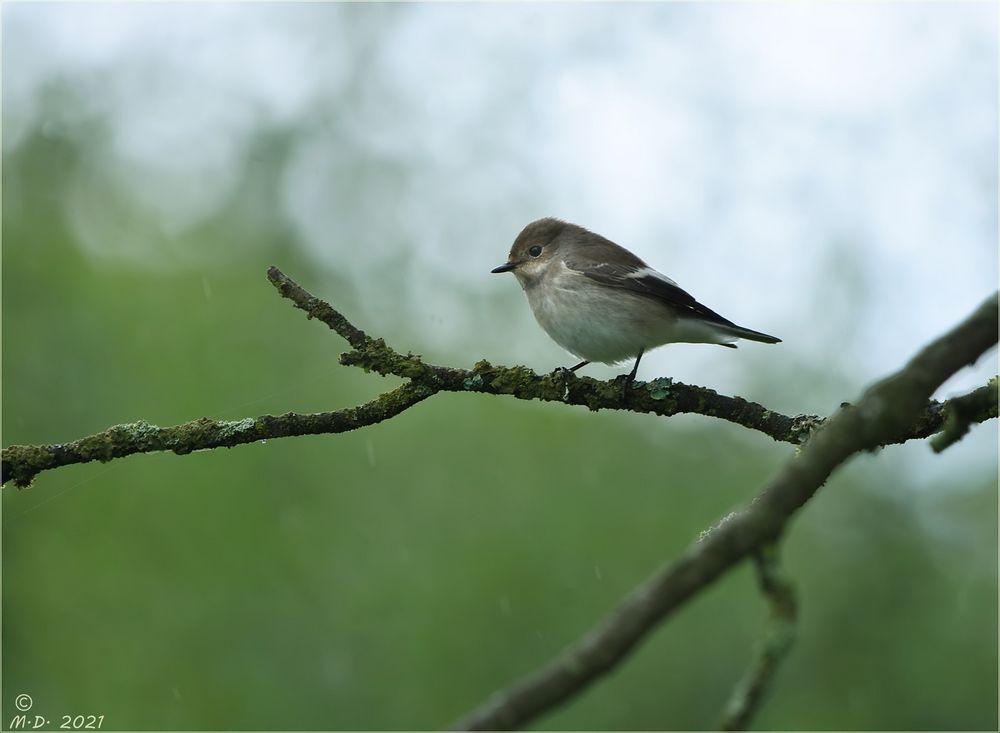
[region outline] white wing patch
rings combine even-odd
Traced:
[[[675,287],[680,287],[675,281],[652,268],[648,267],[644,267],[630,272],[623,276],[635,279],[639,279],[649,277],[665,282]]]

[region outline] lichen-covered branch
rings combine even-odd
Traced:
[[[751,664],[744,677],[740,680],[726,704],[718,726],[718,730],[746,730],[758,710],[782,661],[793,646],[797,613],[797,601],[794,585],[783,575],[780,564],[777,544],[766,544],[753,554],[759,587],[769,603],[769,616],[767,628],[756,646]]]
[[[181,454],[199,450],[231,446],[262,439],[308,434],[343,432],[391,418],[421,400],[439,391],[483,393],[585,406],[592,410],[613,409],[667,416],[690,413],[719,418],[763,433],[778,441],[801,444],[825,421],[811,415],[787,416],[740,397],[723,396],[710,389],[679,383],[667,378],[635,383],[625,400],[618,380],[601,381],[560,371],[540,376],[524,366],[504,367],[480,361],[470,369],[426,364],[419,355],[398,353],[381,339],[373,339],[328,303],[312,295],[273,266],[266,273],[279,292],[312,318],[323,322],[348,342],[352,349],[341,356],[341,363],[409,380],[408,384],[358,407],[315,415],[268,415],[230,422],[218,422],[205,418],[181,425],[161,428],[142,422],[116,426],[94,435],[61,444],[11,446],[2,450],[2,484],[12,480],[17,487],[27,487],[40,471],[77,463],[107,461],[128,455],[168,450]],[[928,401],[910,424],[889,442],[928,437],[941,429],[949,403]],[[995,403],[992,410],[962,411],[972,423],[997,416]],[[364,417],[355,425],[351,419],[356,416]]]
[[[324,301],[313,296],[296,283],[282,273],[277,267],[272,266],[267,269],[268,280],[276,287],[282,296],[291,300],[300,308],[307,313],[308,318],[320,320],[346,340],[353,348],[358,349],[369,347],[375,343],[365,332],[357,328],[352,324],[341,314]]]
[[[114,426],[100,433],[64,444],[13,446],[4,449],[2,460],[3,483],[12,480],[17,487],[27,487],[39,472],[65,465],[110,460],[134,454],[167,451],[182,455],[198,450],[234,446],[266,439],[305,435],[347,432],[389,419],[433,394],[433,390],[411,383],[407,383],[360,406],[336,411],[310,414],[289,413],[275,416],[267,415],[235,421],[218,421],[204,418],[172,427],[160,427],[142,421]]]
[[[508,730],[521,727],[572,697],[618,664],[650,631],[692,597],[761,546],[776,541],[788,521],[826,481],[834,470],[857,453],[896,441],[911,432],[934,390],[959,369],[974,362],[998,341],[998,299],[995,293],[962,323],[924,348],[904,368],[868,389],[854,406],[846,404],[824,423],[752,501],[730,514],[690,545],[684,553],[630,593],[603,621],[555,658],[508,689],[499,692],[453,725],[454,730]]]
[[[387,346],[383,340],[371,338],[323,300],[317,298],[289,278],[275,266],[268,269],[268,278],[285,298],[289,299],[311,319],[320,320],[348,341],[353,349],[340,357],[341,364],[361,367],[368,371],[410,379],[439,391],[484,393],[585,406],[592,410],[613,409],[669,416],[682,413],[693,413],[722,418],[749,428],[763,432],[776,440],[795,443],[803,442],[820,419],[810,415],[787,416],[741,398],[721,395],[711,389],[683,384],[667,378],[656,379],[648,383],[636,382],[627,400],[623,400],[620,384],[615,381],[601,381],[561,371],[540,375],[523,366],[505,367],[482,361],[467,369],[425,363],[419,355],[398,352]],[[934,431],[939,423],[938,412],[941,406],[931,405],[923,423],[915,428],[924,437]]]
[[[356,366],[385,375],[404,377],[441,391],[483,393],[585,406],[592,410],[611,409],[667,416],[690,413],[723,419],[763,433],[778,441],[801,444],[823,423],[823,418],[810,415],[788,416],[742,398],[721,395],[713,390],[660,378],[647,382],[637,381],[624,400],[619,380],[602,381],[561,371],[540,375],[523,366],[503,367],[480,361],[470,369],[426,364],[419,355],[397,352],[380,339],[372,339],[324,301],[313,296],[274,266],[268,269],[268,277],[283,296],[289,299],[309,317],[322,321],[348,341],[354,349],[341,356],[341,364]],[[929,436],[941,429],[943,404],[929,400],[925,408],[914,420],[907,434],[898,436],[897,442]]]

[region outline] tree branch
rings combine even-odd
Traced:
[[[777,441],[801,444],[824,422],[823,418],[810,415],[788,416],[742,398],[721,395],[713,390],[660,378],[634,384],[627,398],[623,399],[619,379],[603,381],[558,370],[542,376],[522,366],[503,367],[482,360],[469,369],[427,364],[417,354],[396,352],[381,339],[372,339],[324,301],[313,296],[275,267],[268,269],[268,278],[285,298],[289,299],[311,319],[321,320],[350,343],[353,349],[340,357],[341,364],[356,366],[384,375],[395,375],[433,387],[438,391],[483,393],[585,406],[592,410],[611,409],[667,416],[689,413],[722,419],[763,433]],[[943,404],[930,400],[924,409],[914,420],[909,431],[898,436],[895,442],[927,437],[941,429]]]
[[[718,725],[719,730],[746,730],[761,705],[780,664],[791,649],[794,641],[797,612],[797,600],[794,587],[781,573],[777,544],[767,544],[753,554],[759,587],[770,605],[770,616],[767,629],[757,645],[752,663],[743,679],[738,683],[726,705]]]
[[[252,442],[261,439],[308,434],[337,433],[376,423],[396,415],[437,391],[474,392],[587,406],[590,410],[612,409],[668,416],[689,412],[719,418],[763,433],[778,441],[801,444],[825,421],[811,415],[787,416],[740,397],[730,397],[702,387],[687,385],[665,378],[634,384],[627,398],[623,399],[619,380],[600,381],[559,371],[541,376],[522,366],[502,367],[481,360],[470,369],[425,364],[418,354],[396,352],[381,339],[373,339],[329,304],[308,292],[273,266],[266,275],[278,291],[306,313],[308,318],[320,320],[351,344],[352,350],[341,356],[341,363],[410,380],[408,384],[358,407],[312,415],[267,415],[222,423],[205,418],[173,427],[160,427],[143,422],[114,426],[100,433],[63,444],[11,446],[2,450],[2,484],[12,480],[17,487],[27,487],[40,471],[77,463],[107,461],[129,455],[169,450],[179,454]],[[947,404],[930,401],[910,425],[890,442],[926,437],[941,429]],[[991,415],[988,409],[976,413],[969,419],[974,422],[997,416],[995,403]]]
[[[521,727],[573,696],[618,664],[656,625],[701,590],[763,544],[776,541],[787,522],[825,482],[836,468],[856,453],[899,441],[912,432],[914,423],[925,410],[932,392],[959,369],[972,363],[998,341],[998,299],[995,293],[962,323],[921,350],[904,368],[868,389],[855,406],[847,405],[836,412],[753,500],[725,518],[688,547],[681,556],[631,592],[604,620],[553,660],[504,691],[500,691],[451,727],[460,730],[507,730]]]
[[[819,418],[807,415],[791,417],[767,409],[761,405],[741,398],[721,395],[710,389],[682,384],[667,378],[656,379],[648,383],[636,382],[627,401],[622,399],[621,387],[615,380],[601,381],[559,371],[540,376],[524,366],[507,367],[491,365],[487,360],[476,363],[472,370],[424,363],[419,355],[398,352],[387,346],[382,339],[373,339],[356,327],[326,302],[316,298],[272,265],[266,274],[284,298],[289,299],[311,319],[320,320],[348,341],[354,349],[341,355],[341,363],[381,374],[398,376],[432,387],[438,391],[483,393],[585,406],[592,410],[613,409],[669,416],[682,413],[694,413],[721,418],[764,433],[776,440],[795,443],[804,442]],[[930,406],[924,428],[933,431],[937,424],[939,406]]]
[[[240,445],[266,439],[306,435],[347,432],[391,418],[433,394],[434,390],[412,383],[407,383],[360,406],[331,412],[308,414],[288,413],[278,416],[267,415],[235,421],[217,421],[205,418],[171,427],[159,427],[143,421],[113,426],[102,432],[65,444],[12,446],[3,450],[2,466],[4,484],[11,479],[17,487],[27,487],[39,472],[61,466],[98,461],[105,462],[132,454],[171,451],[181,456],[199,450]]]

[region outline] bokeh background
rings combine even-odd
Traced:
[[[785,339],[779,346],[667,346],[644,359],[639,379],[667,376],[756,400],[782,412],[828,414],[963,317],[997,286],[997,5],[956,3],[822,4],[3,4],[3,444],[63,442],[138,418],[166,426],[206,415],[220,419],[354,406],[399,383],[336,364],[344,344],[278,298],[263,274],[274,263],[369,331],[439,364],[523,363],[543,372],[570,361],[536,326],[514,278],[490,275],[524,223],[551,214],[582,224],[632,249],[727,317]],[[181,457],[159,454],[44,473],[28,491],[3,488],[3,721],[11,721],[16,694],[32,694],[35,714],[104,714],[106,729],[437,729],[575,640],[632,588],[765,482],[795,450],[719,420],[606,413],[478,395],[440,395],[388,422],[350,434],[275,441]],[[771,729],[997,729],[997,423],[992,421],[938,457],[921,441],[860,457],[838,472],[789,529],[783,555],[802,596],[799,638],[757,723]],[[688,605],[610,676],[536,725],[539,729],[710,729],[767,617],[749,567],[740,567]],[[942,399],[977,386],[997,372],[995,351],[942,387]],[[596,365],[585,372],[605,379],[622,371]]]

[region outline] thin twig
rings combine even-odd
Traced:
[[[453,724],[453,730],[508,730],[522,727],[577,694],[615,666],[666,617],[756,549],[776,539],[788,521],[826,481],[834,470],[856,453],[897,441],[909,432],[934,390],[959,369],[972,363],[998,341],[998,299],[995,293],[962,323],[921,350],[904,368],[868,389],[855,406],[843,406],[816,431],[813,436],[753,500],[731,514],[689,546],[684,553],[630,593],[604,620],[554,659],[509,688],[499,692]]]
[[[781,572],[777,543],[771,543],[761,547],[753,556],[759,586],[769,605],[769,616],[767,628],[756,646],[751,665],[730,696],[718,725],[719,730],[746,730],[763,702],[780,664],[790,650],[794,642],[797,611],[797,600],[794,586]]]

